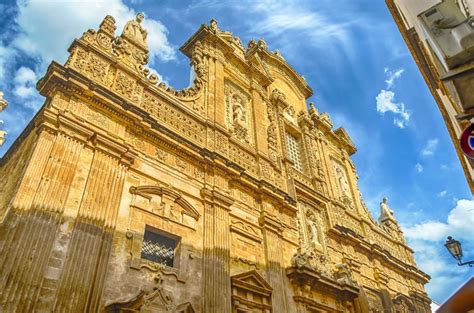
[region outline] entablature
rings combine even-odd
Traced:
[[[375,242],[371,242],[362,236],[349,229],[339,225],[337,225],[328,231],[328,236],[334,236],[334,238],[341,242],[346,242],[363,250],[365,254],[378,259],[386,266],[390,266],[396,269],[397,271],[409,276],[416,281],[425,284],[430,280],[430,276],[420,270],[414,265],[406,262],[396,257],[389,251],[385,249]]]

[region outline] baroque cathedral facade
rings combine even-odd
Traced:
[[[114,18],[107,15],[97,30],[89,30],[71,44],[68,59],[64,66],[53,61],[36,87],[46,99],[44,105],[0,162],[0,312],[195,312],[211,313],[408,312],[429,312],[430,300],[423,289],[430,277],[418,269],[386,199],[381,204],[381,217],[374,221],[358,191],[356,170],[350,157],[357,150],[344,128],[334,129],[329,115],[305,103],[313,93],[304,78],[295,72],[280,54],[269,50],[264,40],[250,41],[246,48],[232,33],[220,30],[215,20],[201,27],[180,49],[190,60],[193,73],[193,84],[179,91],[167,86],[148,68],[147,32],[142,26],[143,14],[138,14],[136,19],[128,22],[118,37]]]

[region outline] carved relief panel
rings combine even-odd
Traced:
[[[253,144],[251,116],[251,109],[250,96],[233,83],[226,81],[225,84],[225,94],[226,116],[226,125],[228,129],[233,135],[237,139],[248,144]]]
[[[369,290],[365,290],[366,296],[367,296],[368,306],[368,312],[371,313],[380,313],[384,312],[384,308],[382,300],[380,296],[375,292]]]

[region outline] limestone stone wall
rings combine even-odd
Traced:
[[[63,65],[53,62],[37,87],[47,101],[24,137],[15,144],[1,163],[0,171],[6,174],[5,193],[2,197],[4,219],[0,227],[0,307],[3,311],[76,312],[277,312],[424,312],[428,312],[430,302],[423,288],[429,277],[418,269],[393,215],[381,223],[374,220],[365,206],[357,186],[357,173],[350,157],[357,150],[343,127],[335,130],[328,114],[318,112],[314,105],[306,106],[306,100],[313,92],[304,79],[278,53],[270,51],[263,40],[250,41],[247,48],[231,33],[220,30],[215,20],[201,27],[180,49],[190,60],[197,77],[191,87],[181,90],[167,86],[147,69],[148,52],[140,15],[125,26],[122,36],[115,36],[115,20],[107,15],[97,30],[90,30],[71,44],[69,60]],[[160,236],[174,245],[164,250],[150,243],[146,236]],[[168,264],[146,257],[147,253],[165,253],[173,256]]]

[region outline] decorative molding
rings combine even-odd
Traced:
[[[236,218],[232,219],[231,220],[230,230],[259,243],[263,242],[262,241],[262,234],[260,230],[256,227],[249,224],[241,220],[235,219]]]

